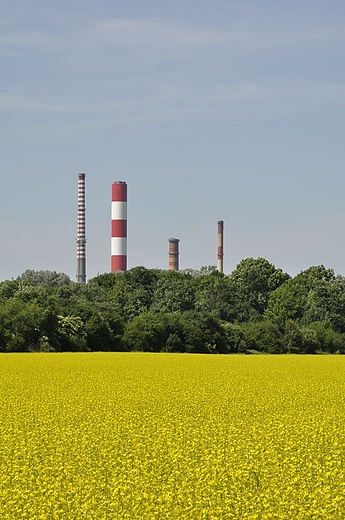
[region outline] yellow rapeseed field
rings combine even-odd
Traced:
[[[72,354],[0,354],[0,520],[7,520],[78,520],[140,520],[301,519],[344,520],[345,513],[345,356],[225,356],[174,354],[112,353]]]

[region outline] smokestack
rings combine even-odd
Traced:
[[[173,270],[178,271],[179,269],[179,242],[180,240],[176,238],[169,238],[169,270]]]
[[[76,280],[77,283],[86,283],[86,243],[85,220],[85,173],[78,173],[78,205],[77,228],[77,257]]]
[[[123,181],[117,181],[112,184],[111,220],[112,218],[111,241],[111,272],[123,271],[127,271],[127,184]]]
[[[223,237],[224,223],[221,219],[219,222],[218,220],[218,253],[217,268],[219,272],[223,273],[223,255],[224,257],[223,248]]]

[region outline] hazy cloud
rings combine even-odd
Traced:
[[[345,40],[345,24],[321,27],[317,30],[306,27],[294,27],[292,23],[276,23],[274,17],[262,18],[253,26],[253,21],[220,28],[205,27],[201,25],[179,22],[168,22],[162,19],[120,18],[89,19],[84,15],[67,17],[59,15],[53,19],[48,17],[49,30],[27,29],[18,30],[16,26],[11,27],[8,20],[3,20],[3,24],[6,28],[6,33],[0,36],[0,46],[4,49],[8,47],[20,49],[27,48],[46,48],[58,50],[70,48],[78,49],[114,47],[155,48],[159,51],[163,49],[183,49],[216,46],[229,47],[242,45],[244,50],[257,50],[260,46],[275,53],[275,46],[284,46],[292,48],[302,45],[326,45],[340,42]]]
[[[321,104],[345,104],[345,84],[320,83],[316,82],[306,82],[294,80],[285,82],[280,81],[260,82],[218,82],[205,86],[198,86],[186,87],[174,83],[160,82],[153,84],[147,94],[142,93],[134,98],[123,95],[116,101],[111,100],[110,92],[104,101],[84,103],[79,103],[75,100],[68,102],[42,100],[34,97],[27,97],[23,95],[13,95],[7,92],[0,96],[0,110],[23,110],[35,112],[92,113],[103,112],[107,113],[118,110],[129,111],[142,107],[159,106],[171,106],[176,110],[177,103],[183,111],[183,106],[189,105],[194,106],[199,106],[201,113],[205,105],[222,105],[233,102],[245,102],[250,101],[259,103],[266,102],[271,103],[275,101],[287,103],[291,102],[301,102],[301,108]]]

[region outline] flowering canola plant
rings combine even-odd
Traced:
[[[345,508],[345,356],[222,356],[177,354],[113,353],[76,353],[72,354],[0,354],[0,519],[5,520],[126,520],[200,520],[243,519],[343,520]]]

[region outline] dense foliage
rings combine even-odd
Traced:
[[[200,271],[188,270],[179,272],[137,267],[125,272],[101,274],[85,284],[74,284],[66,274],[47,271],[26,271],[15,280],[0,282],[0,352],[46,351],[131,351],[221,353],[254,353],[258,352],[277,353],[315,353],[320,352],[345,353],[345,278],[322,266],[312,267],[292,278],[263,258],[248,258],[240,262],[230,275],[220,274],[213,266],[203,267]]]

